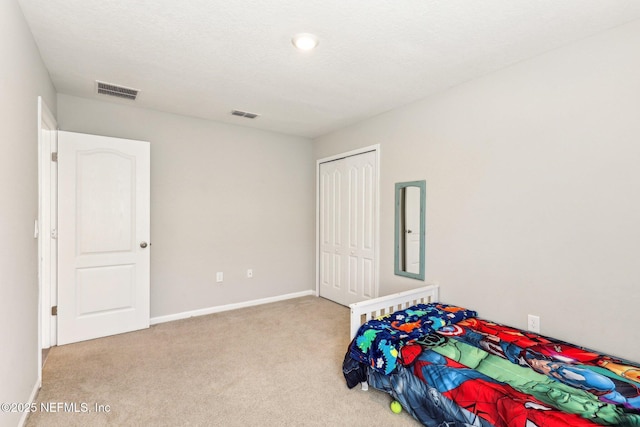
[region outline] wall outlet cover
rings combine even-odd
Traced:
[[[527,329],[532,332],[539,333],[540,333],[540,317],[535,315],[528,315],[528,320]]]

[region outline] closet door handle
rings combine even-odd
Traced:
[[[144,249],[145,248],[148,246],[147,242],[144,242],[144,241],[140,243],[140,247]]]

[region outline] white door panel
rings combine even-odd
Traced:
[[[320,295],[345,305],[374,297],[375,291],[375,270],[376,182],[376,152],[368,152],[320,164],[319,189],[319,236],[320,244],[319,271]]]
[[[58,301],[58,345],[146,328],[149,324],[149,283],[150,249],[148,245],[150,233],[149,215],[150,209],[149,189],[150,181],[150,148],[148,142],[136,141],[59,131],[58,146],[58,242],[59,264]]]

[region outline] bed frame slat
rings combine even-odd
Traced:
[[[404,309],[419,303],[439,302],[439,286],[436,284],[426,286],[385,296],[356,303],[350,304],[351,314],[351,320],[350,335],[353,340],[360,326],[367,321],[378,317],[392,313],[398,310]]]

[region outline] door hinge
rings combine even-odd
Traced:
[[[52,306],[51,309],[51,315],[53,316],[57,316],[58,312],[58,306]]]
[[[51,154],[51,158],[52,162],[57,162],[58,160],[58,153],[56,152],[52,152]]]

